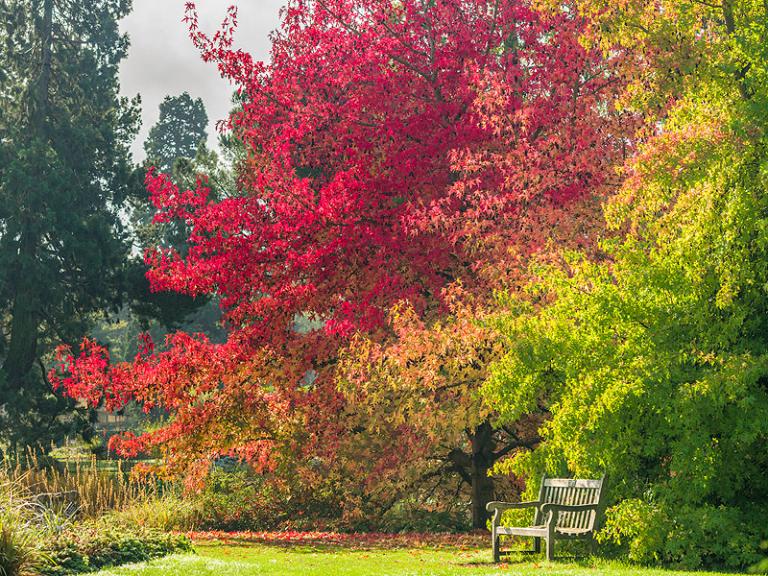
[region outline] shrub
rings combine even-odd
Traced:
[[[50,544],[49,556],[40,571],[43,576],[66,576],[127,563],[144,561],[177,552],[188,552],[192,550],[190,540],[184,536],[166,533],[158,530],[107,523],[106,518],[104,521],[82,524]]]
[[[683,568],[694,568],[702,566],[724,565],[733,568],[753,565],[760,560],[758,549],[764,527],[751,522],[740,509],[710,505],[675,509],[639,499],[631,499],[623,502],[608,511],[606,525],[599,538],[604,541],[610,541],[627,546],[630,560],[646,564],[664,563]],[[748,515],[752,518],[765,518],[766,511],[754,511]]]
[[[110,513],[109,518],[116,523],[127,525],[133,525],[155,530],[185,532],[199,529],[208,515],[212,514],[206,512],[205,507],[200,499],[193,497],[183,496],[175,492],[169,492],[159,497],[139,500],[127,506],[121,510]]]
[[[408,497],[385,507],[365,501],[350,501],[351,491],[339,488],[337,479],[325,477],[309,489],[301,483],[293,485],[277,481],[274,477],[257,474],[245,466],[227,467],[216,466],[211,471],[201,492],[178,502],[172,526],[179,531],[184,525],[195,524],[196,530],[249,531],[282,530],[295,531],[329,530],[336,532],[406,532],[465,531],[470,529],[466,507],[460,503],[446,508],[445,501],[436,498],[432,501],[415,497]],[[133,518],[152,512],[148,508],[131,510]],[[158,512],[154,525],[163,526],[163,517],[171,512]],[[148,519],[137,520],[140,524],[152,525]],[[358,514],[347,514],[346,510],[354,510]]]
[[[272,489],[262,476],[254,474],[245,468],[227,469],[213,468],[201,493],[195,496],[201,513],[200,520],[200,528],[233,531],[256,529],[260,530],[277,528],[280,521],[292,503],[286,502],[278,505]]]
[[[111,479],[99,470],[93,461],[90,467],[69,472],[42,464],[41,460],[29,458],[25,464],[0,464],[0,576],[23,576],[35,574],[62,576],[95,570],[103,567],[151,559],[174,552],[192,550],[187,537],[169,534],[151,527],[139,526],[128,516],[121,520],[119,514],[103,516],[114,506],[139,505],[160,507],[159,495],[154,501],[149,491],[131,486],[126,478]],[[60,501],[53,497],[68,488],[80,497],[70,501]],[[89,515],[101,514],[98,519],[83,519],[77,504],[82,504]]]
[[[451,510],[429,506],[417,501],[406,501],[397,504],[382,517],[381,525],[376,527],[386,532],[414,532],[423,533],[446,532],[463,532],[472,530],[467,509],[461,507]]]
[[[749,572],[759,574],[768,574],[768,557],[761,560],[750,568]],[[768,549],[768,541],[763,542],[761,547],[764,551]]]

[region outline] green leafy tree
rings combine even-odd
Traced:
[[[147,169],[153,166],[167,173],[176,184],[184,188],[194,188],[201,174],[205,174],[207,183],[216,198],[237,194],[237,188],[233,174],[232,165],[240,155],[241,144],[233,133],[220,139],[221,154],[208,148],[206,129],[208,118],[202,99],[194,99],[186,92],[178,96],[166,96],[160,106],[160,118],[152,128],[144,145],[147,156],[145,163]],[[205,333],[217,340],[224,336],[219,325],[220,313],[216,299],[203,297],[195,298],[180,294],[151,291],[145,275],[147,269],[142,257],[133,259],[129,274],[130,312],[124,310],[119,319],[125,326],[141,327],[161,342],[167,331],[182,328]],[[183,254],[187,251],[186,239],[189,232],[184,222],[153,223],[155,208],[151,203],[146,191],[143,187],[130,201],[130,222],[136,251],[142,255],[147,250],[159,247],[173,248]],[[123,333],[111,330],[112,335]],[[126,325],[127,316],[133,317]]]
[[[191,181],[193,186],[197,176],[211,164],[218,165],[218,159],[215,152],[209,152],[206,147],[208,118],[202,98],[194,99],[185,92],[178,96],[166,96],[159,108],[159,121],[151,128],[144,145],[146,156],[145,165],[147,169],[153,167],[172,176],[173,180]],[[160,226],[153,224],[154,209],[144,189],[131,201],[131,224],[138,244],[137,248],[142,252],[150,248],[162,245],[183,249],[185,234],[183,225],[170,225]],[[143,277],[144,267],[140,265],[135,272]]]
[[[137,104],[119,96],[117,73],[129,42],[119,31],[117,21],[131,9],[129,0],[92,0],[81,3],[58,0],[0,0],[0,225],[0,441],[15,445],[46,440],[83,427],[87,421],[73,414],[73,403],[55,395],[45,380],[45,361],[51,342],[77,342],[87,330],[94,312],[119,306],[124,267],[129,248],[117,211],[132,186],[137,184],[127,147],[138,126]]]
[[[166,96],[160,106],[159,120],[151,129],[144,146],[148,162],[157,167],[160,171],[168,173],[172,171],[177,160],[182,159],[193,160],[196,156],[200,146],[207,138],[207,131],[208,117],[201,97],[194,99],[186,92],[178,96]]]
[[[513,297],[507,302],[514,311],[500,316],[498,326],[510,341],[511,351],[494,366],[485,391],[488,401],[500,411],[502,421],[515,421],[527,413],[544,413],[548,419],[541,430],[544,441],[538,448],[509,460],[501,467],[535,476],[542,472],[593,475],[608,471],[614,500],[603,537],[629,546],[630,558],[645,562],[668,562],[690,567],[717,564],[745,566],[758,560],[758,543],[768,535],[764,519],[768,511],[768,235],[768,6],[761,2],[727,0],[721,4],[693,2],[627,3],[609,8],[600,2],[583,1],[580,6],[602,16],[599,41],[632,49],[641,65],[623,103],[647,113],[653,127],[638,155],[628,164],[623,191],[606,206],[609,226],[626,234],[605,241],[599,258],[569,253],[562,265],[539,269],[527,303]]]

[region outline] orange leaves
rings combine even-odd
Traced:
[[[452,314],[437,322],[425,323],[412,307],[403,302],[394,307],[390,319],[394,337],[389,343],[378,343],[359,334],[342,353],[338,374],[340,386],[350,404],[358,414],[364,414],[367,425],[384,429],[401,427],[413,431],[422,443],[460,443],[463,430],[472,428],[487,417],[487,411],[476,394],[485,377],[488,364],[502,352],[502,345],[492,330],[482,324],[483,312],[454,300],[451,309]]]
[[[186,22],[194,45],[236,86],[242,102],[228,122],[247,154],[240,177],[242,196],[215,201],[202,178],[193,190],[182,190],[151,170],[146,182],[158,211],[156,222],[181,222],[190,233],[184,253],[155,250],[146,255],[152,289],[219,297],[230,338],[218,345],[199,335],[174,334],[162,347],[145,344],[133,363],[109,367],[107,351],[92,346],[83,357],[65,362],[61,379],[68,391],[96,402],[108,397],[112,407],[131,400],[169,411],[168,426],[124,443],[125,450],[160,448],[178,471],[187,467],[196,475],[221,454],[232,454],[266,471],[288,461],[316,475],[306,463],[315,454],[327,466],[341,447],[365,437],[377,451],[378,474],[395,468],[405,452],[423,456],[430,442],[447,439],[486,416],[475,393],[501,343],[477,320],[494,287],[524,274],[529,258],[560,238],[586,237],[580,223],[588,198],[612,188],[611,169],[628,144],[619,113],[609,105],[622,80],[614,75],[612,60],[578,43],[583,21],[571,13],[540,14],[525,0],[437,2],[374,0],[292,1],[274,38],[270,62],[258,63],[232,45],[237,13],[232,9],[215,35],[201,33],[193,3],[187,3]],[[363,447],[351,446],[350,466],[360,471]],[[296,329],[308,317],[319,323],[310,330]],[[391,434],[390,440],[373,437],[376,430]]]

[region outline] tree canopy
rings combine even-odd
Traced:
[[[70,393],[117,407],[129,397],[173,413],[169,426],[121,444],[127,453],[160,445],[168,454],[171,468],[204,475],[212,458],[229,453],[246,459],[258,469],[274,471],[284,464],[308,474],[331,467],[341,441],[355,437],[346,399],[335,383],[339,352],[358,330],[379,341],[395,336],[385,321],[391,308],[407,298],[416,315],[431,323],[447,305],[443,290],[460,279],[468,292],[487,299],[500,273],[490,262],[501,257],[502,267],[518,271],[527,254],[541,250],[555,228],[570,228],[575,238],[581,225],[568,211],[613,187],[611,166],[628,152],[627,130],[634,126],[632,116],[617,112],[610,104],[621,79],[614,78],[612,60],[578,43],[582,20],[570,12],[544,16],[522,0],[424,3],[362,0],[354,2],[293,2],[284,12],[281,28],[274,36],[271,62],[259,63],[231,46],[235,14],[213,38],[199,32],[193,7],[187,15],[192,37],[204,56],[239,86],[241,106],[230,117],[230,127],[243,139],[245,154],[239,177],[246,194],[222,199],[212,198],[204,180],[195,189],[183,190],[155,171],[146,178],[161,222],[184,221],[191,227],[185,253],[166,248],[147,255],[153,289],[220,297],[230,332],[227,343],[213,346],[205,337],[176,333],[157,349],[149,341],[134,363],[110,366],[106,349],[86,342],[81,356],[63,352],[63,385]]]
[[[670,2],[653,8],[637,2],[605,15],[603,34],[647,58],[645,66],[636,67],[623,102],[659,119],[626,169],[627,176],[620,193],[606,204],[608,225],[625,234],[604,241],[599,259],[572,252],[559,266],[539,270],[531,289],[534,304],[499,319],[499,327],[511,342],[511,352],[494,366],[486,395],[505,420],[514,421],[522,414],[544,410],[548,417],[541,447],[506,463],[507,467],[529,475],[567,470],[579,475],[608,471],[618,505],[610,511],[606,537],[629,542],[631,556],[637,560],[674,562],[690,566],[717,563],[744,565],[755,561],[758,541],[766,536],[763,525],[749,520],[766,514],[768,487],[760,478],[768,462],[768,371],[766,341],[766,149],[766,7],[758,2],[726,2],[717,7],[695,2]]]
[[[196,486],[219,457],[234,456],[269,478],[272,494],[314,494],[337,513],[358,519],[370,508],[387,509],[417,481],[449,472],[472,486],[473,524],[483,526],[482,504],[497,489],[488,472],[525,479],[531,493],[540,474],[609,475],[611,505],[601,539],[627,545],[632,560],[697,565],[753,563],[766,528],[752,519],[767,512],[768,387],[766,226],[768,7],[757,0],[688,1],[516,0],[294,0],[284,9],[268,63],[234,48],[235,10],[213,37],[201,33],[192,3],[186,18],[194,44],[239,90],[228,126],[239,143],[237,194],[218,194],[204,176],[191,186],[151,169],[145,181],[157,211],[155,223],[180,225],[186,241],[147,251],[151,289],[220,299],[229,337],[217,344],[204,335],[176,332],[158,345],[146,336],[133,362],[112,362],[107,348],[89,339],[77,351],[62,346],[52,381],[73,396],[117,410],[131,400],[170,413],[165,426],[115,442],[125,455],[158,448],[166,458],[166,472],[181,473]]]
[[[126,0],[101,0],[83,4],[59,1],[2,0],[0,8],[0,246],[0,438],[12,444],[46,442],[68,430],[74,432],[84,423],[80,418],[60,418],[74,406],[52,392],[45,378],[45,356],[55,343],[79,341],[88,328],[93,311],[118,307],[123,292],[121,286],[128,246],[117,211],[132,186],[137,185],[126,147],[138,124],[136,104],[118,96],[117,69],[127,49],[127,40],[118,30],[117,22],[130,8]]]

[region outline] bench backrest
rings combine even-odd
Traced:
[[[604,478],[595,480],[591,479],[568,479],[543,477],[539,494],[539,502],[569,505],[595,504],[602,506]],[[559,528],[564,528],[590,531],[595,529],[600,511],[593,511],[571,512],[560,512],[557,524]],[[537,511],[535,523],[539,524],[545,521]]]

